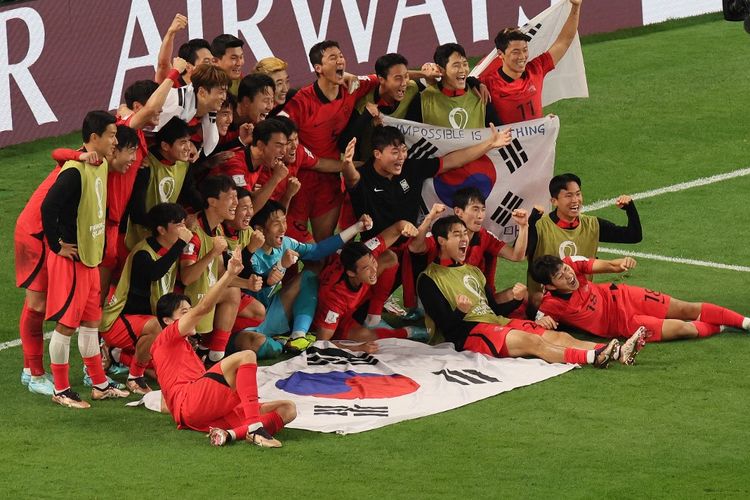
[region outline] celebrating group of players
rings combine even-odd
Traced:
[[[750,319],[715,305],[683,302],[660,293],[629,286],[590,283],[591,273],[627,271],[636,265],[633,259],[595,260],[598,241],[640,242],[641,226],[633,201],[625,195],[617,201],[628,217],[627,227],[582,214],[581,180],[573,174],[558,175],[550,181],[552,212],[515,210],[513,217],[519,235],[511,248],[483,228],[485,201],[479,189],[457,190],[451,208],[436,203],[418,226],[422,181],[463,166],[509,144],[512,132],[493,126],[543,117],[541,99],[544,77],[565,54],[577,31],[581,0],[570,0],[571,12],[557,40],[542,55],[529,60],[528,37],[518,29],[502,29],[494,40],[499,56],[479,79],[471,78],[464,48],[454,42],[437,47],[432,62],[413,72],[402,54],[384,54],[375,62],[375,74],[359,77],[346,73],[346,61],[336,41],[319,42],[308,52],[316,81],[296,91],[290,89],[286,62],[274,57],[263,59],[244,77],[243,41],[228,34],[185,42],[171,62],[175,35],[187,26],[187,18],[177,14],[162,43],[155,79],[131,84],[116,115],[91,110],[83,120],[81,149],[53,151],[57,165],[32,195],[17,222],[15,234],[17,285],[27,290],[19,324],[25,365],[20,379],[33,391],[69,408],[91,407],[70,387],[68,362],[71,338],[76,331],[92,400],[150,393],[147,376],[158,379],[165,407],[180,427],[208,432],[213,446],[243,439],[261,446],[280,447],[273,435],[297,415],[291,401],[258,402],[255,360],[305,350],[315,340],[345,341],[347,349],[375,352],[378,338],[452,341],[455,347],[494,356],[535,356],[551,362],[590,364],[604,368],[613,359],[630,365],[645,342],[712,335],[726,326],[750,329]],[[449,127],[454,108],[466,111],[466,128],[492,128],[488,140],[434,159],[410,159],[400,129],[382,125],[382,115]],[[497,258],[530,261],[529,285],[495,290]],[[402,285],[405,314],[417,317],[423,310],[426,326],[392,328],[380,316],[393,290]],[[601,344],[579,340],[556,328],[562,322],[611,340]],[[57,322],[49,344],[51,378],[43,366],[43,320]],[[128,368],[127,385],[118,384],[105,374],[112,365]]]

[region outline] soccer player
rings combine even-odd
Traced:
[[[178,428],[186,428],[209,433],[210,445],[222,446],[236,440],[243,440],[261,447],[280,447],[281,443],[272,436],[296,417],[295,404],[289,401],[276,401],[260,404],[258,400],[256,376],[257,367],[255,354],[250,350],[226,357],[207,372],[185,337],[194,335],[197,326],[206,314],[211,313],[233,279],[243,269],[238,248],[228,263],[226,273],[207,292],[204,298],[192,308],[188,296],[169,294],[162,297],[157,304],[157,317],[164,328],[151,346],[151,353],[164,401]]]
[[[581,178],[573,174],[567,173],[554,176],[549,183],[549,189],[553,210],[545,215],[537,207],[532,211],[529,222],[529,232],[527,252],[529,259],[529,267],[534,260],[542,255],[553,254],[561,257],[579,255],[591,258],[595,256],[599,242],[628,243],[639,243],[642,239],[642,230],[639,216],[632,198],[622,194],[615,203],[618,207],[626,212],[628,221],[627,226],[618,226],[603,218],[582,214],[583,202]],[[538,306],[541,296],[541,288],[528,271],[527,282],[530,303],[533,307]]]
[[[398,268],[398,257],[387,248],[402,236],[409,238],[416,235],[417,230],[410,222],[400,221],[366,242],[350,242],[345,244],[339,254],[332,257],[321,272],[318,304],[313,323],[313,329],[318,340],[350,340],[368,342],[383,338],[405,338],[426,340],[426,333],[423,329],[412,327],[393,329],[382,324],[380,315],[385,301],[389,295],[395,281]],[[352,317],[356,310],[369,299],[371,303],[369,308],[371,312],[362,326]]]
[[[239,98],[238,93],[238,89],[242,75],[242,68],[244,64],[244,42],[235,36],[227,34],[222,34],[213,39],[211,46],[211,52],[213,56],[213,63],[227,74],[231,80],[228,88],[228,92]]]
[[[413,98],[406,115],[407,120],[456,129],[481,128],[494,124],[502,123],[495,112],[491,104],[484,102],[481,97],[467,88],[467,80],[469,73],[469,66],[465,51],[461,45],[454,43],[447,43],[436,48],[434,55],[434,61],[439,67],[442,75],[440,83],[436,86],[430,86]]]
[[[566,257],[562,259],[552,255],[545,255],[533,260],[532,274],[537,281],[543,284],[546,290],[539,310],[555,321],[578,328],[598,336],[609,338],[626,336],[639,329],[647,330],[646,341],[652,342],[707,337],[721,332],[725,326],[746,330],[750,330],[750,318],[725,308],[709,303],[699,303],[682,301],[660,292],[624,284],[591,283],[586,276],[593,274],[626,272],[637,266],[636,261],[631,257],[609,260],[581,257]]]
[[[265,341],[258,351],[259,358],[269,358],[279,356],[284,345],[271,337],[282,335],[291,332],[286,347],[291,350],[302,351],[310,345],[311,340],[306,338],[315,313],[318,285],[317,277],[311,270],[305,269],[298,275],[284,283],[280,284],[288,268],[296,266],[298,260],[313,262],[324,259],[339,249],[348,241],[371,225],[371,219],[364,214],[357,223],[326,239],[314,244],[301,243],[285,235],[287,228],[285,207],[277,202],[269,200],[264,207],[256,212],[251,222],[256,231],[263,231],[264,243],[261,249],[253,254],[252,260],[253,272],[263,278],[263,288],[253,294],[266,306],[266,317],[263,323],[253,329],[266,335]]]
[[[187,62],[186,67],[181,71],[179,76],[172,84],[176,88],[191,84],[191,75],[197,65],[204,64],[211,64],[213,59],[209,42],[204,39],[198,38],[190,40],[179,47],[178,56]],[[167,78],[171,67],[170,63],[172,56],[175,35],[186,28],[188,23],[187,16],[177,13],[162,41],[158,55],[156,72],[154,79],[159,84]]]
[[[246,76],[240,81],[238,89],[237,98],[238,104],[237,108],[238,124],[249,123],[255,125],[267,118],[270,112],[275,106],[274,95],[275,97],[275,86],[274,81],[270,76],[259,73],[253,73]]]
[[[275,110],[279,111],[283,107],[286,102],[290,92],[290,80],[287,72],[288,64],[284,61],[276,57],[268,57],[260,60],[255,67],[255,71],[270,76],[274,82],[275,93],[274,94]],[[275,114],[272,110],[271,115]]]
[[[151,391],[143,375],[150,361],[149,347],[161,328],[155,316],[157,301],[164,295],[173,291],[176,279],[178,259],[193,235],[185,226],[186,211],[179,205],[171,203],[159,203],[147,213],[152,235],[137,244],[127,258],[114,294],[104,307],[99,331],[107,346],[135,352],[129,365],[128,388],[133,393],[144,394]]]
[[[457,350],[468,350],[496,357],[512,357],[531,356],[540,358],[548,362],[590,364],[604,369],[613,358],[618,358],[622,364],[632,364],[636,352],[643,344],[643,332],[638,332],[630,337],[621,347],[615,339],[604,345],[581,341],[563,332],[554,332],[530,321],[510,320],[496,314],[497,303],[486,293],[484,276],[478,268],[464,263],[469,240],[466,225],[456,216],[448,216],[435,222],[432,231],[438,242],[440,252],[437,260],[430,264],[418,280],[417,289],[428,319],[428,328],[437,334],[442,333],[448,341],[453,342]]]
[[[494,43],[500,57],[487,68],[480,77],[480,81],[486,85],[490,93],[494,108],[502,123],[509,124],[543,117],[542,94],[545,75],[553,69],[566,53],[576,34],[578,26],[582,0],[569,0],[571,4],[571,11],[557,38],[547,51],[529,61],[528,42],[532,39],[517,28],[507,28],[500,31],[495,38]]]
[[[41,209],[44,234],[50,249],[46,261],[49,280],[56,285],[47,292],[46,318],[57,323],[49,345],[51,365],[55,388],[53,402],[72,408],[87,408],[91,405],[70,388],[68,359],[71,337],[79,327],[78,345],[85,365],[92,380],[92,399],[100,399],[125,397],[130,393],[118,389],[109,383],[102,367],[99,345],[98,328],[101,319],[100,286],[98,267],[103,256],[105,223],[107,164],[106,160],[97,166],[81,162],[69,161],[65,163],[43,201]],[[82,129],[85,150],[104,158],[114,153],[117,129],[114,116],[102,111],[92,111],[86,115]]]
[[[318,157],[340,161],[341,153],[338,144],[338,139],[348,122],[357,101],[376,87],[379,83],[375,75],[360,77],[358,88],[351,94],[344,85],[346,61],[336,41],[327,40],[316,44],[309,50],[309,60],[316,73],[316,82],[301,89],[285,104],[284,111],[298,126],[300,142]],[[319,241],[333,234],[338,220],[343,197],[339,172],[300,171],[299,178],[303,188],[297,195],[300,206],[307,209],[303,219],[310,220],[315,240]]]

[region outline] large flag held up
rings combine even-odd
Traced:
[[[542,105],[546,106],[561,99],[583,97],[589,96],[579,35],[577,34],[564,56],[558,63],[555,69],[546,76],[542,96]],[[571,3],[567,0],[561,0],[536,16],[519,29],[533,38],[529,43],[529,57],[534,58],[548,50],[559,34],[571,10]],[[470,76],[478,77],[485,71],[496,71],[499,63],[497,50],[493,49],[471,72]]]
[[[556,141],[559,130],[559,117],[551,116],[510,125],[513,140],[508,146],[490,152],[485,156],[463,167],[424,182],[422,192],[423,208],[425,212],[435,203],[442,203],[451,209],[454,192],[466,186],[477,187],[486,198],[487,216],[483,224],[485,228],[506,242],[515,241],[518,229],[511,216],[512,211],[519,208],[530,210],[535,204],[548,206],[548,185],[554,170]],[[409,152],[409,158],[424,158],[439,157],[461,148],[467,147],[487,139],[491,133],[491,129],[451,129],[396,119],[384,116],[384,124],[397,127],[404,133]],[[446,215],[450,215],[453,211],[448,209]]]

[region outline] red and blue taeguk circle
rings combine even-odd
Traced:
[[[338,399],[370,399],[393,398],[413,393],[421,386],[409,377],[399,374],[387,375],[371,373],[359,373],[349,370],[344,372],[310,373],[299,371],[286,378],[276,382],[276,387],[282,390],[296,395]]]

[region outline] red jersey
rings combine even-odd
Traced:
[[[202,363],[193,350],[191,345],[187,338],[181,335],[178,326],[179,321],[175,321],[164,329],[157,337],[150,349],[153,364],[157,374],[157,378],[167,405],[175,421],[180,424],[179,419],[181,401],[180,393],[182,387],[197,380],[205,374],[205,369]]]
[[[313,329],[325,329],[336,330],[340,322],[350,316],[363,303],[371,288],[370,284],[363,284],[357,289],[352,288],[345,277],[345,271],[338,255],[335,254],[328,265],[321,271],[318,298],[318,303],[313,323]],[[387,248],[383,239],[378,236],[364,242],[375,258],[381,255]]]
[[[259,182],[259,178],[262,168],[252,172],[248,170],[246,162],[245,150],[242,148],[238,148],[231,150],[236,154],[232,158],[210,170],[209,176],[224,175],[231,177],[237,186],[242,187],[252,192],[255,185]]]
[[[61,164],[58,164],[32,194],[29,200],[17,219],[17,226],[23,228],[29,234],[39,234],[43,232],[41,209],[42,204],[48,192],[56,180],[61,168]]]
[[[499,67],[497,63],[492,63],[478,79],[487,86],[492,98],[492,104],[503,124],[507,124],[540,118],[543,116],[542,101],[543,82],[546,74],[555,68],[553,59],[549,52],[545,52],[529,62],[520,78],[513,80],[502,72],[502,60],[498,57]]]
[[[274,190],[270,198],[277,201],[281,199],[286,191],[289,177],[297,177],[300,170],[310,170],[318,164],[318,157],[301,144],[297,146],[295,163],[287,165],[289,172],[288,176],[279,183]],[[257,181],[259,185],[265,185],[272,176],[272,171],[264,166],[260,169]]]
[[[610,284],[606,283],[596,284],[589,281],[586,276],[592,274],[594,259],[578,257],[567,257],[562,261],[573,269],[579,282],[579,288],[569,294],[562,294],[551,291],[545,292],[539,310],[557,321],[597,335],[607,336],[616,329],[617,317],[617,306],[610,291]]]
[[[107,180],[107,223],[110,225],[119,225],[124,214],[131,196],[137,174],[148,152],[145,136],[142,130],[135,130],[139,143],[137,147],[135,160],[129,169],[124,173],[110,171]],[[125,119],[117,118],[117,124],[129,126],[134,115],[132,114]]]
[[[318,157],[340,160],[340,153],[337,142],[341,133],[346,127],[357,101],[380,84],[376,75],[359,77],[359,86],[355,92],[351,94],[346,88],[340,85],[338,97],[332,101],[328,100],[322,92],[316,82],[299,90],[290,101],[285,104],[284,111],[298,125],[300,141]]]

